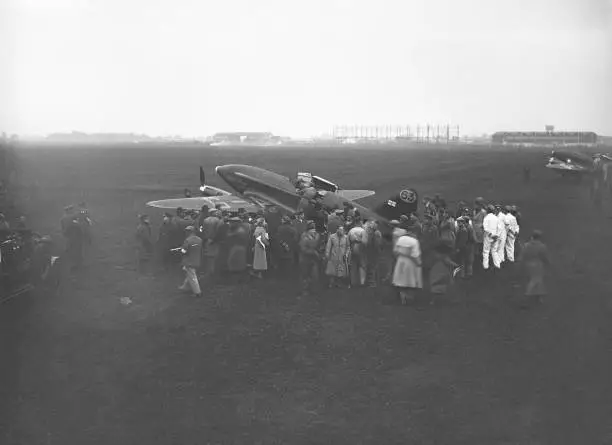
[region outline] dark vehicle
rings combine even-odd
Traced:
[[[52,257],[50,238],[44,237],[28,229],[0,229],[0,302],[4,301],[20,294],[45,286],[49,286],[56,290],[57,281],[50,279],[52,267],[57,257]]]

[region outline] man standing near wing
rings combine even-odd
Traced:
[[[196,235],[196,230],[194,226],[189,226],[186,228],[187,236],[181,248],[172,249],[175,250],[180,250],[183,256],[182,259],[182,266],[186,274],[186,278],[181,286],[179,286],[179,290],[188,291],[188,285],[195,297],[201,297],[201,291],[196,271],[200,267],[202,252],[202,239]]]

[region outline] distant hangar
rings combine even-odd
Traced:
[[[506,145],[537,146],[595,146],[599,143],[599,138],[597,134],[593,132],[584,132],[580,131],[570,132],[536,131],[531,132],[497,132],[492,135],[492,143]]]

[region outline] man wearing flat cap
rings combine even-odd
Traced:
[[[152,232],[148,215],[141,214],[138,218],[139,222],[137,226],[135,235],[136,241],[136,268],[139,273],[149,272],[150,261],[153,253]]]
[[[505,246],[505,255],[507,260],[512,263],[515,261],[515,244],[516,238],[520,230],[516,217],[513,213],[513,206],[506,206],[505,209],[506,210],[505,219],[507,230],[507,234]]]
[[[278,259],[279,271],[282,278],[291,278],[294,274],[294,264],[299,240],[297,231],[291,223],[291,218],[285,215],[281,219],[281,224],[278,228],[273,240],[274,252],[274,256]]]
[[[300,277],[302,290],[302,294],[306,294],[310,291],[314,291],[319,279],[320,255],[319,251],[321,247],[321,236],[316,230],[316,225],[314,221],[310,220],[306,222],[306,230],[301,236],[299,245],[300,253],[299,257]]]
[[[484,237],[484,230],[483,226],[484,222],[484,218],[486,217],[487,213],[485,206],[484,198],[480,197],[477,197],[474,202],[474,211],[472,217],[472,226],[474,230],[474,237],[475,245],[474,247],[475,255],[478,260],[478,264],[482,264],[483,247]]]
[[[223,230],[224,224],[221,215],[221,210],[215,209],[210,211],[210,215],[202,221],[202,251],[204,259],[202,278],[208,286],[213,284],[216,275],[217,263],[220,252],[220,248],[221,238],[224,234]]]
[[[201,291],[196,271],[201,266],[202,248],[202,240],[196,234],[196,230],[194,226],[188,226],[185,230],[187,236],[180,250],[182,254],[182,267],[186,274],[185,280],[181,286],[179,286],[179,290],[186,291],[191,290],[194,296],[201,297]]]
[[[83,257],[83,231],[78,219],[73,205],[69,205],[64,208],[64,215],[60,221],[63,235],[64,235],[66,242],[66,257],[72,264],[72,268],[73,270],[81,266]]]

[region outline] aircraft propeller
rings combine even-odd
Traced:
[[[206,184],[206,180],[204,171],[202,166],[200,166],[199,174],[200,178],[200,190],[203,190]]]

